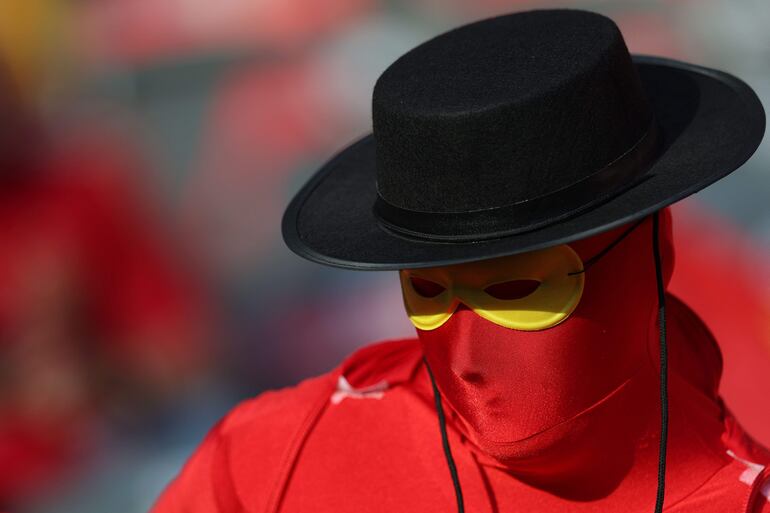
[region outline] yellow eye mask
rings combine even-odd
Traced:
[[[433,330],[445,324],[461,302],[480,316],[503,327],[526,331],[542,330],[556,325],[565,320],[576,308],[584,289],[583,261],[567,244],[541,250],[488,260],[428,269],[400,270],[400,277],[405,306],[411,322],[421,330]]]

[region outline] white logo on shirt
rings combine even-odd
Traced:
[[[340,376],[338,380],[336,391],[332,395],[330,399],[332,404],[337,405],[345,398],[366,399],[380,399],[384,396],[384,392],[388,387],[387,381],[383,380],[370,386],[359,388],[353,388],[344,376]]]
[[[727,454],[747,467],[742,473],[738,479],[743,483],[752,486],[757,477],[764,468],[764,465],[752,462],[739,457],[732,451],[728,449]],[[770,502],[770,480],[761,485],[760,491],[765,498]]]

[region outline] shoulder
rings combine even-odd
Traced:
[[[281,456],[303,424],[303,419],[310,416],[314,403],[318,404],[332,392],[330,375],[326,374],[302,382],[296,386],[282,390],[265,392],[254,398],[243,401],[222,418],[210,431],[185,464],[177,476],[165,489],[152,509],[152,513],[234,513],[244,511],[235,486],[236,479],[247,473],[261,495],[266,495],[261,488],[271,481],[276,468],[280,466]],[[243,468],[245,459],[239,456],[255,458],[247,468]]]
[[[754,513],[770,513],[770,467],[741,458],[728,450],[732,460],[690,495],[669,506],[671,513],[688,513],[693,512],[704,513],[719,512]]]
[[[367,346],[355,352],[329,373],[305,380],[295,386],[263,393],[236,406],[213,428],[173,482],[168,486],[153,509],[153,513],[206,513],[243,511],[241,489],[247,482],[250,507],[257,504],[260,510],[270,510],[280,499],[280,493],[291,472],[302,446],[330,403],[341,401],[344,397],[375,393],[409,379],[420,361],[421,353],[416,339],[406,339],[383,342]]]
[[[294,386],[265,392],[241,403],[228,413],[219,425],[220,437],[239,438],[247,432],[250,439],[255,431],[265,434],[275,432],[279,437],[288,435],[286,427],[302,427],[297,423],[308,422],[306,417],[311,416],[328,403],[339,399],[339,393],[362,394],[376,391],[379,387],[392,387],[409,380],[421,358],[418,342],[414,339],[403,339],[376,343],[363,347],[349,356],[336,368],[328,373],[305,380]]]

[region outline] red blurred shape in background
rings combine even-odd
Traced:
[[[201,289],[185,260],[145,203],[139,199],[137,164],[123,145],[88,143],[49,152],[42,140],[30,160],[11,169],[3,165],[0,180],[0,416],[0,504],[38,493],[84,459],[104,418],[114,413],[124,414],[168,401],[201,370],[208,349],[204,345],[209,317]]]

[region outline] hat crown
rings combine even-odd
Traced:
[[[394,207],[416,212],[459,213],[498,208],[538,198],[577,183],[616,160],[634,146],[648,130],[652,116],[638,76],[620,32],[613,20],[594,13],[574,10],[537,10],[484,20],[452,30],[426,42],[399,58],[383,73],[375,85],[373,97],[373,131],[376,144],[377,182],[379,197]]]

